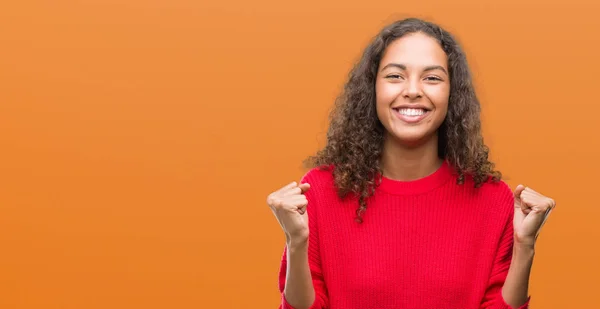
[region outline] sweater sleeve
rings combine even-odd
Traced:
[[[492,268],[492,270],[486,291],[480,307],[482,309],[528,309],[529,307],[530,297],[528,297],[526,302],[519,307],[515,308],[506,303],[502,295],[502,288],[507,277],[511,262],[513,249],[514,233],[513,221],[514,209],[512,194],[509,190],[504,202],[511,210],[511,214],[508,218],[503,232]]]
[[[315,300],[310,309],[325,309],[329,308],[327,292],[322,273],[318,231],[318,221],[315,212],[315,207],[311,207],[311,203],[314,206],[317,201],[315,199],[315,191],[319,190],[310,180],[306,181],[309,177],[310,173],[303,177],[300,183],[311,182],[311,190],[307,191],[305,195],[308,201],[307,210],[309,220],[309,229],[308,256],[309,266],[315,291]],[[281,296],[281,304],[279,309],[296,309],[289,304],[286,299],[284,293],[286,279],[287,263],[287,247],[284,247],[283,254],[281,261],[279,273],[279,289]]]

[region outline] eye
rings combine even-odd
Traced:
[[[436,76],[429,76],[425,78],[427,81],[442,81],[442,79]]]
[[[387,75],[386,78],[397,79],[403,78],[402,77],[402,76],[398,74],[389,74],[391,75]]]

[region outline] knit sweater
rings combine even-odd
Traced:
[[[458,184],[456,174],[446,161],[434,173],[415,181],[399,181],[383,177],[373,196],[368,199],[363,224],[355,221],[357,202],[355,198],[340,199],[334,186],[332,171],[315,168],[307,172],[300,182],[311,184],[310,190],[305,193],[308,203],[309,230],[308,257],[316,297],[311,309],[484,309],[511,309],[500,293],[507,275],[512,257],[514,201],[512,191],[504,182],[489,181],[475,189],[473,179],[466,177],[464,184]],[[284,248],[279,273],[280,309],[295,309],[287,301],[284,293],[288,248]],[[518,309],[528,308],[529,300]]]

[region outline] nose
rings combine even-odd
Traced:
[[[418,79],[412,79],[408,80],[405,85],[407,85],[406,86],[403,92],[403,96],[408,99],[416,99],[422,97],[422,92],[421,85]]]

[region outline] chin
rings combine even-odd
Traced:
[[[401,144],[403,145],[412,147],[421,145],[426,143],[430,139],[432,138],[433,134],[429,134],[426,132],[409,132],[413,130],[405,129],[400,132],[392,132],[392,137]]]

